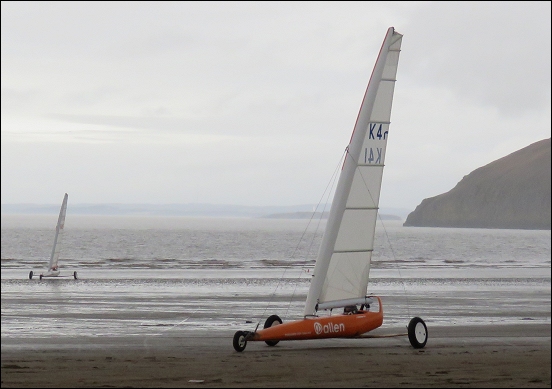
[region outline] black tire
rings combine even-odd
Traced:
[[[246,347],[247,343],[247,341],[245,338],[247,334],[247,332],[242,331],[238,331],[234,334],[233,341],[233,345],[234,349],[238,352],[242,352]]]
[[[408,326],[408,334],[409,340],[411,344],[415,349],[419,349],[425,347],[428,338],[428,334],[427,327],[424,321],[419,317],[415,317],[411,319],[411,320]]]
[[[32,279],[33,277],[33,271],[30,271],[29,275],[29,279]]]
[[[282,321],[278,315],[270,315],[265,322],[264,327],[265,329],[276,325],[282,324]],[[274,346],[279,343],[279,340],[269,340],[264,342],[270,346]]]
[[[39,278],[41,281],[43,277],[42,273],[39,277]]]
[[[75,280],[79,279],[77,277],[77,273],[75,270],[73,274]]]

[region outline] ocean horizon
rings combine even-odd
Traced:
[[[269,315],[278,313],[285,321],[301,317],[325,221],[283,219],[74,215],[67,217],[60,255],[61,279],[28,278],[30,270],[36,275],[45,270],[52,247],[57,215],[2,215],[1,265],[2,299],[2,339],[48,339],[55,335],[59,341],[70,342],[71,338],[127,335],[146,336],[169,331],[179,334],[210,330],[231,334],[238,329],[252,329]],[[386,314],[383,326],[403,329],[412,315],[423,317],[429,327],[437,325],[493,325],[519,323],[550,323],[551,261],[551,231],[403,227],[401,221],[378,221],[368,293],[382,296]],[[78,279],[71,277],[76,270]]]

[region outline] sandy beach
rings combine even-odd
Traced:
[[[551,386],[551,324],[519,324],[521,325],[428,327],[429,341],[424,349],[416,350],[410,346],[406,337],[367,339],[336,339],[280,342],[276,347],[269,347],[263,342],[249,342],[244,352],[238,353],[232,347],[232,332],[212,335],[195,332],[189,336],[176,336],[169,332],[163,336],[73,339],[71,344],[34,344],[31,339],[26,342],[3,340],[1,378],[3,387],[278,387],[547,387]]]

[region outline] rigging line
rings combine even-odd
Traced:
[[[165,329],[163,329],[157,333],[151,334],[155,336],[162,335],[163,332],[172,330],[173,329],[179,326],[183,323],[190,319],[194,313],[196,313],[200,308],[199,306],[198,308],[193,311],[194,312],[189,313],[188,317],[185,318],[185,319],[174,325]],[[145,337],[147,338],[144,338],[144,342],[143,344],[144,346],[149,347],[149,343],[148,345],[149,338]]]
[[[323,218],[324,213],[329,203],[329,199],[334,188],[337,180],[340,167],[343,163],[348,147],[344,151],[336,167],[324,192],[315,209],[315,213],[326,194],[327,196],[316,227],[311,240],[309,246],[305,255],[305,263],[313,247],[316,236],[316,232],[318,232]],[[292,301],[298,287],[298,283],[296,283],[290,301],[284,315],[287,315],[291,306]],[[313,218],[314,213],[309,221],[308,227]],[[303,273],[301,273],[300,278],[301,278]],[[306,229],[303,235],[304,236]]]
[[[408,316],[410,316],[410,306],[408,294],[406,290],[406,286],[403,279],[400,269],[398,265],[393,246],[390,239],[385,225],[382,218],[381,217],[378,212],[378,216],[380,220],[384,230],[385,235],[387,239],[392,255],[393,259],[393,263],[397,270],[399,274],[399,278],[401,281],[401,283],[403,290],[404,295],[406,299],[406,305]]]
[[[339,168],[346,152],[348,151],[348,147],[347,147],[341,157],[326,187],[305,228],[291,256],[292,259],[295,258],[296,253],[308,229],[321,202],[326,194],[328,199],[331,193],[331,188],[333,188]],[[262,314],[261,318],[264,317],[268,308],[273,301],[277,290],[281,283],[284,276],[291,265],[284,267],[284,271],[277,284],[274,291],[271,295],[269,301]],[[312,247],[317,230],[318,231],[322,218],[324,210],[325,211],[328,201],[326,201],[321,216],[318,221],[318,224],[313,235],[311,242],[307,251],[306,258]],[[297,282],[293,291],[291,300],[285,313],[287,315],[294,295],[297,288]],[[256,332],[260,324],[260,318],[259,320],[254,332]]]
[[[404,295],[406,299],[406,304],[407,308],[408,316],[410,316],[410,308],[409,310],[410,305],[408,295],[406,291],[406,287],[399,267],[398,266],[396,257],[395,252],[388,233],[384,222],[380,215],[379,208],[379,203],[378,208],[377,216],[380,221],[382,226],[393,257],[393,262],[399,274],[399,278],[402,286]],[[372,194],[369,188],[365,178],[360,169],[358,171],[366,189],[373,203],[375,204]],[[357,166],[358,169],[358,162],[351,154],[351,157]],[[383,177],[383,171],[382,173],[382,179]]]
[[[168,331],[173,329],[179,326],[183,323],[190,319],[194,313],[195,313],[201,308],[197,308],[197,309],[190,313],[189,314],[185,319],[174,325],[165,329],[163,329],[158,333],[153,335],[161,335],[162,332]]]

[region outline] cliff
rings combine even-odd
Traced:
[[[450,191],[431,198],[424,199],[406,219],[404,226],[449,227],[513,229],[551,229],[551,138],[535,143],[475,170],[465,177]]]

